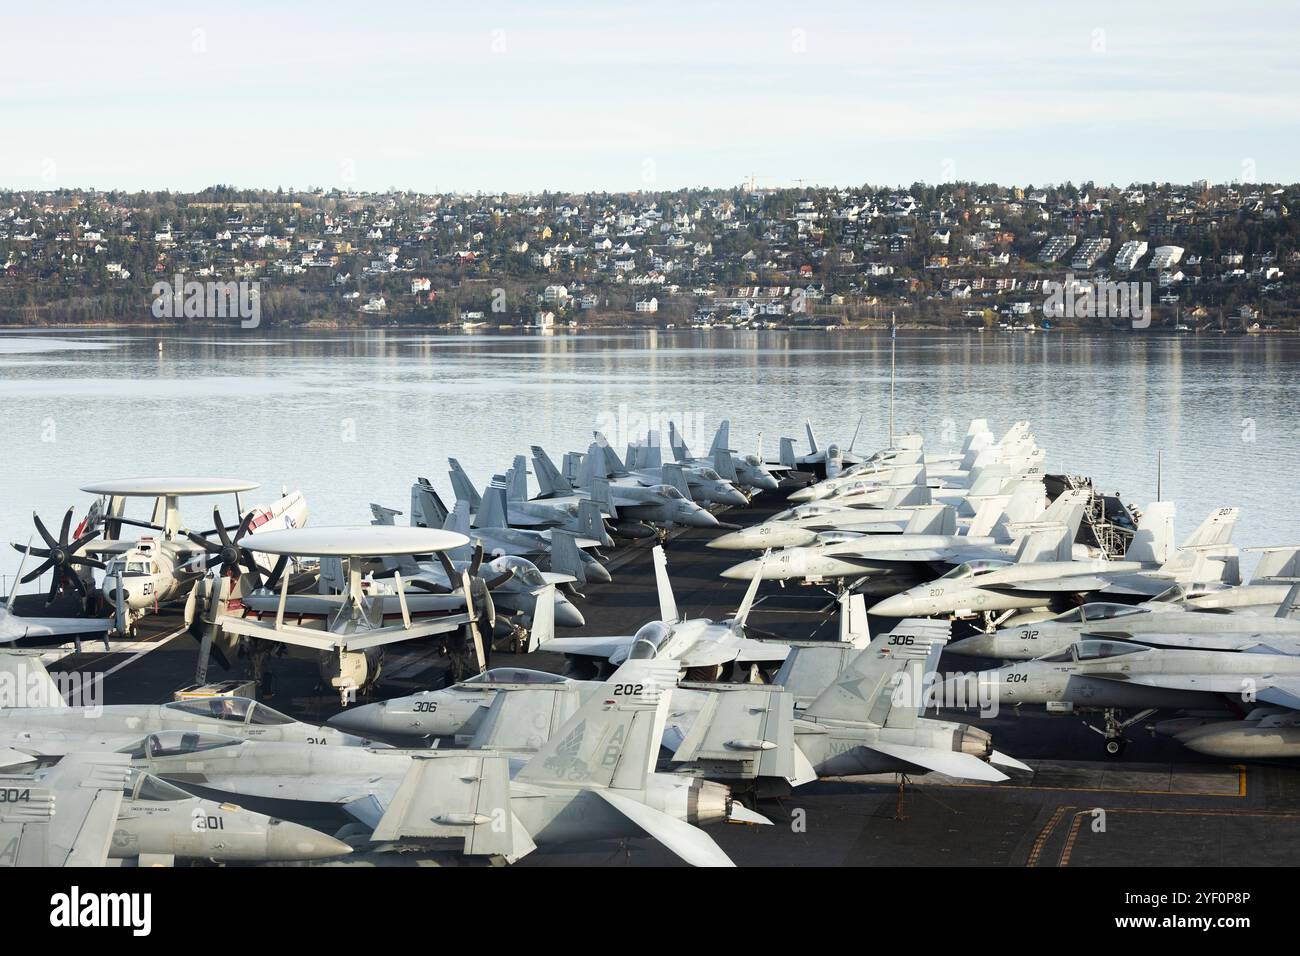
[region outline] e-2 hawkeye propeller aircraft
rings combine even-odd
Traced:
[[[232,547],[226,528],[219,526],[211,532],[221,535],[220,546],[184,528],[178,503],[181,497],[234,494],[239,512],[238,494],[257,488],[257,483],[234,479],[161,477],[118,480],[87,485],[81,490],[107,498],[107,507],[95,504],[71,541],[69,537],[72,509],[65,515],[58,539],[51,536],[37,515],[34,520],[47,548],[13,547],[45,560],[23,578],[24,582],[52,570],[50,602],[65,585],[87,598],[87,581],[81,575],[93,567],[103,569],[101,591],[104,601],[114,609],[113,632],[123,635],[133,631],[140,617],[181,596],[208,570],[207,554],[221,555]],[[287,493],[271,506],[246,512],[235,539],[249,532],[299,526],[306,521],[307,511],[302,494]],[[155,498],[152,518],[147,522],[123,515],[127,499],[138,497]],[[156,532],[133,541],[117,539],[122,525],[136,526]],[[98,555],[108,559],[106,563],[86,555]]]
[[[337,559],[341,594],[289,594],[290,577],[282,575],[278,596],[263,588],[237,602],[218,602],[199,654],[202,663],[219,635],[254,639],[268,646],[283,645],[317,655],[323,675],[347,703],[378,678],[385,645],[464,630],[482,670],[484,654],[480,623],[491,621],[491,601],[481,579],[473,579],[468,568],[459,570],[458,594],[437,593],[408,596],[399,570],[394,571],[391,592],[384,593],[364,583],[367,563],[384,558],[440,553],[469,544],[464,534],[435,529],[365,525],[286,530],[260,536],[256,547],[263,553],[284,556],[314,556],[322,559],[322,565]]]

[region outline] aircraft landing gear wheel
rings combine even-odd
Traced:
[[[1118,758],[1123,754],[1126,748],[1126,741],[1122,738],[1111,738],[1106,740],[1105,745],[1105,750],[1108,756]]]

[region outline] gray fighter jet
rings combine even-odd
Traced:
[[[1066,650],[1029,661],[1018,662],[993,670],[952,676],[947,682],[955,698],[965,694],[998,700],[1001,704],[1045,704],[1053,712],[1100,711],[1104,718],[1103,728],[1092,728],[1105,737],[1107,754],[1117,755],[1125,749],[1124,730],[1162,709],[1232,712],[1232,708],[1254,707],[1256,702],[1300,710],[1300,655],[1271,653],[1266,646],[1255,652],[1155,648],[1122,640],[1087,638],[1069,646]],[[1138,711],[1129,718],[1124,711]]]
[[[574,476],[572,481],[558,470],[542,448],[532,445],[534,468],[541,491],[540,499],[555,504],[572,504],[576,509],[582,501],[593,501],[610,520],[614,532],[623,537],[638,538],[653,536],[660,530],[674,526],[715,527],[719,524],[716,518],[689,498],[689,493],[671,485],[644,487],[637,483],[614,485],[604,475],[604,453],[594,443],[580,462],[574,462]]]
[[[679,488],[684,479],[691,499],[698,502],[735,507],[746,507],[749,503],[748,497],[710,465],[689,464],[681,462],[662,462],[662,449],[655,434],[651,433],[648,444],[628,446],[626,463],[619,459],[602,435],[597,434],[597,443],[602,445],[611,480],[629,477],[647,487],[669,484]]]
[[[301,825],[250,811],[231,803],[202,799],[137,769],[132,769],[123,790],[123,798],[112,833],[108,857],[115,860],[134,860],[140,865],[170,865],[177,859],[223,862],[302,862],[351,854],[353,848],[332,837]]]
[[[785,687],[800,705],[795,726],[797,744],[820,777],[886,773],[918,774],[933,771],[954,777],[998,782],[1008,778],[998,767],[1032,773],[1027,766],[993,749],[989,734],[964,724],[921,717],[929,702],[928,686],[934,683],[934,667],[949,634],[949,625],[921,619],[901,621],[894,630],[875,636],[865,649],[849,643],[803,642],[793,647],[773,682]],[[842,598],[852,629],[865,631],[865,612],[860,594]]]
[[[568,500],[529,499],[527,483],[527,458],[517,455],[506,477],[508,525],[515,528],[546,529],[556,528],[599,541],[602,546],[612,547],[613,543],[600,505],[592,500],[575,496]],[[411,504],[411,523],[432,527],[440,526],[448,511],[425,478],[420,478],[412,489]],[[449,458],[449,474],[456,500],[467,500],[474,525],[478,525],[481,497],[456,459]]]
[[[1134,605],[1092,601],[1048,620],[1033,622],[963,639],[949,646],[949,653],[1009,660],[1029,660],[1063,651],[1086,635],[1107,636],[1152,646],[1218,650],[1236,650],[1268,647],[1282,653],[1300,653],[1300,621],[1297,617],[1298,585],[1293,585],[1274,618],[1217,609],[1204,609],[1178,601],[1155,601]]]
[[[731,865],[727,857],[699,826],[727,821],[734,807],[728,787],[693,777],[652,772],[658,730],[666,718],[678,666],[676,661],[629,661],[532,756],[523,761],[491,752],[369,750],[255,742],[193,734],[152,735],[132,753],[138,764],[161,777],[184,783],[188,789],[294,804],[325,804],[342,808],[371,829],[372,845],[442,845],[455,853],[517,860],[537,847],[579,841],[649,835],[688,862],[698,865]]]
[[[431,738],[472,749],[525,754],[535,752],[585,703],[604,688],[599,681],[584,681],[522,668],[496,668],[448,687],[352,708],[330,718],[331,726],[365,732],[398,746],[414,747]],[[691,684],[675,689],[661,739],[663,769],[724,781],[768,781],[792,788],[816,777],[794,744],[793,699],[774,684]]]
[[[0,813],[0,866],[28,867],[104,866],[130,768],[128,756],[114,753],[79,753],[67,755],[55,766],[26,774],[0,776],[0,792],[5,796]]]
[[[534,627],[531,648],[569,655],[572,663],[605,661],[613,667],[638,656],[677,660],[694,679],[716,679],[733,663],[779,662],[785,658],[786,648],[782,644],[754,640],[745,636],[744,626],[754,602],[760,578],[755,574],[737,612],[732,618],[719,622],[701,618],[688,619],[679,612],[666,569],[667,559],[662,547],[656,546],[653,551],[661,618],[644,625],[632,635],[552,638],[545,628]]]
[[[512,555],[528,559],[541,570],[572,576],[579,583],[594,580],[604,582],[611,581],[609,572],[588,550],[612,542],[604,528],[602,518],[597,512],[593,529],[600,537],[582,537],[558,527],[544,529],[512,527],[506,489],[514,474],[496,476],[480,497],[472,501],[458,495],[457,504],[464,502],[470,520],[458,519],[453,529],[466,534],[474,542],[480,543],[489,557]],[[412,489],[412,507],[409,524],[414,527],[448,527],[448,518],[452,515],[426,479],[419,479]],[[401,512],[372,503],[373,524],[392,525]]]
[[[1053,600],[1062,600],[1103,591],[1122,582],[1131,585],[1137,578],[1160,584],[1156,594],[1183,580],[1203,580],[1206,557],[1196,547],[1201,536],[1218,534],[1213,529],[1224,513],[1237,510],[1228,508],[1211,516],[1171,559],[1164,558],[1171,535],[1173,510],[1171,503],[1153,503],[1141,517],[1137,531],[1122,561],[1072,560],[1068,553],[1055,560],[1010,563],[996,560],[965,562],[941,577],[888,598],[869,608],[871,614],[890,617],[943,615],[968,616],[981,612],[990,622],[993,614],[1052,605]]]
[[[331,728],[299,722],[259,702],[243,697],[222,696],[175,701],[163,704],[131,704],[67,706],[59,688],[35,657],[0,654],[0,680],[22,681],[29,694],[22,699],[38,699],[43,706],[6,706],[0,709],[0,746],[48,756],[93,749],[105,749],[137,740],[144,733],[175,730],[215,733],[246,739],[342,746],[363,746],[369,742]]]
[[[761,454],[761,440],[759,450],[754,454],[736,456],[738,452],[730,447],[729,430],[729,420],[723,420],[719,425],[707,457],[692,457],[690,452],[673,422],[669,421],[669,446],[675,460],[684,465],[713,468],[718,474],[742,488],[747,488],[755,492],[764,490],[775,491],[779,486],[779,481],[773,471],[764,461]]]

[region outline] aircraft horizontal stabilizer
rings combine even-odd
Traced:
[[[687,863],[702,867],[731,867],[735,865],[707,833],[694,826],[614,791],[605,788],[593,791],[645,832]]]
[[[999,782],[1009,779],[1007,775],[974,755],[957,751],[941,750],[889,743],[872,742],[871,749],[930,771],[937,772],[953,778]]]
[[[989,758],[989,763],[1006,770],[1010,770],[1028,774],[1034,774],[1033,769],[1027,765],[1011,757],[996,750],[993,750]]]

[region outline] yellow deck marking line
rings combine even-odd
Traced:
[[[1209,809],[1204,810],[1165,808],[1103,808],[1107,815],[1120,813],[1172,815],[1209,816],[1224,816],[1262,818],[1281,820],[1291,820],[1300,819],[1300,813]],[[1093,812],[1092,808],[1076,811],[1070,831],[1057,866],[1067,867],[1078,835],[1083,817]],[[1057,816],[1048,825],[1053,828],[1059,820]],[[1027,861],[1026,866],[1036,865]]]
[[[1064,806],[1058,806],[1056,810],[1036,839],[1027,858],[1026,867],[1036,867],[1038,859],[1045,844],[1061,818],[1067,810],[1072,808]]]

